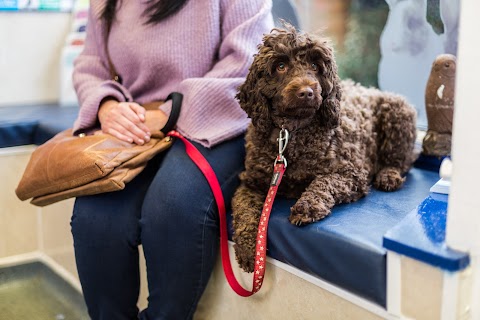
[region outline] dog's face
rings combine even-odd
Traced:
[[[314,117],[318,117],[322,126],[332,128],[338,125],[339,118],[339,105],[341,95],[337,70],[333,55],[333,50],[326,40],[297,32],[292,26],[287,26],[287,29],[274,29],[271,33],[264,36],[263,44],[259,46],[259,52],[255,56],[246,81],[240,88],[237,96],[242,107],[252,119],[255,126],[265,125],[267,121],[272,121],[278,126],[285,124],[297,128],[309,123]]]

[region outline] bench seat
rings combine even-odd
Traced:
[[[0,147],[9,147],[33,144],[41,144],[52,137],[57,133],[73,126],[73,123],[77,116],[78,112],[78,107],[61,107],[55,104],[46,104],[44,105],[30,105],[10,107],[0,107]]]
[[[302,227],[292,226],[288,220],[289,211],[295,200],[277,198],[272,210],[268,232],[268,255],[271,257],[354,293],[383,307],[386,305],[386,250],[382,244],[384,235],[422,202],[429,194],[430,187],[438,181],[439,177],[437,172],[419,168],[413,168],[408,175],[404,187],[397,192],[389,193],[372,189],[369,195],[354,203],[336,206],[330,216],[319,222]],[[5,147],[29,144],[40,144],[59,132],[72,126],[78,112],[78,108],[67,108],[54,105],[14,107],[0,108],[0,147]],[[231,217],[229,213],[230,234],[231,237]]]
[[[386,251],[382,243],[384,234],[402,220],[411,211],[418,206],[429,193],[429,189],[438,179],[438,173],[417,168],[413,168],[407,176],[407,180],[403,188],[393,193],[383,192],[372,188],[370,194],[354,203],[338,205],[332,211],[331,215],[321,221],[302,227],[298,227],[289,223],[288,219],[290,208],[296,200],[279,198],[275,200],[269,221],[267,252],[269,256],[352,292],[385,307],[386,303]]]

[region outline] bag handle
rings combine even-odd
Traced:
[[[173,92],[168,95],[168,96],[165,101],[172,100],[172,106],[170,114],[166,124],[165,125],[160,131],[164,133],[165,135],[172,130],[176,124],[177,121],[180,114],[181,106],[183,98],[183,94],[182,94],[178,92]]]

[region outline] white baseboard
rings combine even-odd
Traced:
[[[366,310],[384,319],[388,319],[395,320],[400,318],[387,312],[387,310],[376,304],[358,296],[348,291],[326,281],[311,275],[299,269],[274,259],[267,257],[267,262],[292,274],[329,292]],[[233,252],[233,242],[229,240],[229,250]]]
[[[0,148],[0,157],[2,156],[6,156],[23,155],[32,153],[34,149],[35,151],[36,146],[34,145],[23,145],[25,146],[20,146],[10,147]]]

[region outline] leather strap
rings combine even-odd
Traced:
[[[111,28],[111,21],[109,24],[107,21],[105,40],[105,51],[109,67],[109,71],[111,79],[121,84],[122,84],[122,80],[111,60],[108,48],[108,40]]]
[[[250,296],[259,291],[263,283],[265,269],[267,242],[267,234],[268,222],[271,210],[277,190],[283,176],[285,170],[285,166],[283,162],[276,162],[274,169],[274,174],[264,207],[261,215],[257,237],[255,262],[253,282],[253,289],[250,291],[243,288],[236,279],[231,264],[230,257],[228,251],[228,238],[226,216],[226,210],[222,191],[215,173],[208,162],[193,144],[176,131],[169,131],[168,136],[176,137],[183,141],[185,145],[186,152],[191,159],[198,167],[206,178],[213,193],[218,208],[220,224],[220,242],[222,262],[223,267],[226,278],[232,289],[239,295],[245,297]]]

